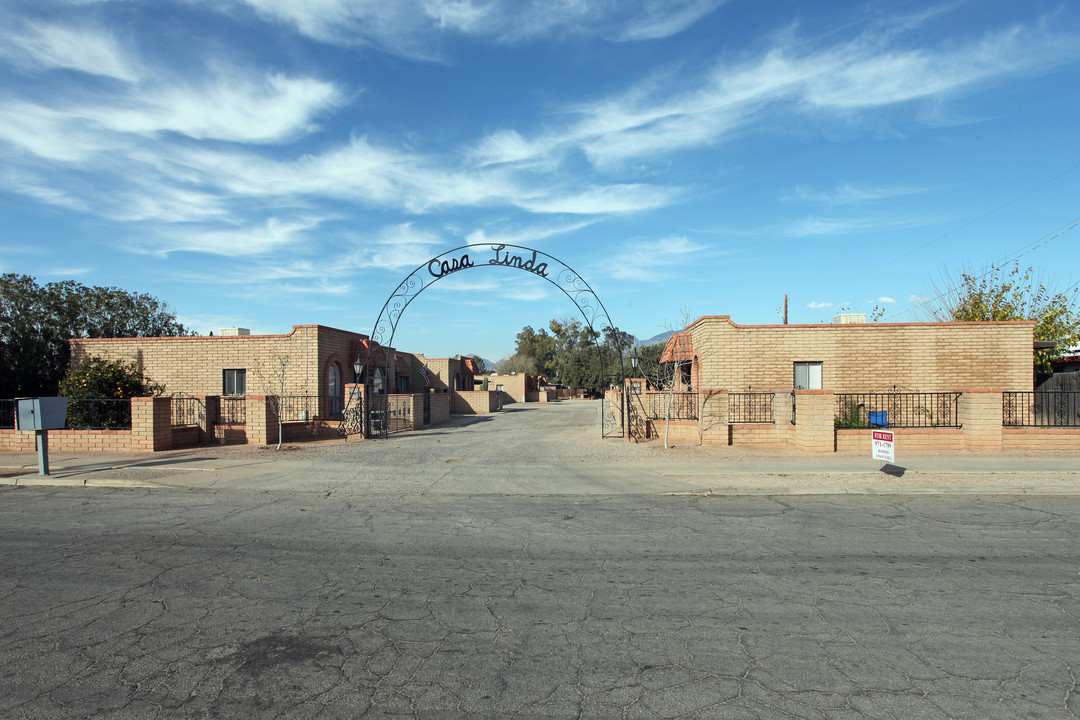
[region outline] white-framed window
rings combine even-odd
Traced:
[[[794,382],[794,389],[818,390],[822,389],[822,362],[818,361],[816,362],[794,362],[793,366]]]
[[[246,394],[246,369],[225,369],[223,372],[223,395],[241,396]]]

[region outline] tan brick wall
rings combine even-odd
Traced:
[[[739,326],[727,316],[706,316],[694,322],[689,329],[699,362],[697,388],[741,390],[764,388],[792,388],[794,361],[822,362],[822,387],[841,392],[881,392],[896,385],[911,391],[926,392],[950,391],[966,387],[994,387],[1009,390],[1031,390],[1033,321],[970,323],[889,323]]]
[[[246,369],[247,394],[277,394],[276,371],[271,367],[276,354],[288,358],[285,379],[286,395],[325,395],[328,391],[327,381],[329,366],[333,361],[339,364],[343,384],[353,380],[352,361],[356,359],[351,357],[353,343],[366,337],[362,334],[314,325],[299,325],[286,335],[86,339],[74,339],[70,341],[74,362],[88,355],[133,362],[153,381],[165,385],[165,394],[218,395],[223,393],[223,370],[230,369]]]
[[[796,390],[796,423],[793,435],[793,441],[796,448],[802,452],[813,453],[833,452],[835,448],[834,409],[834,393],[830,390]]]
[[[513,402],[524,402],[528,401],[527,392],[527,375],[523,374],[518,374],[514,375],[494,375],[484,376],[488,381],[488,389],[494,391],[497,385],[503,385],[504,391],[510,398],[504,397],[504,404],[509,404]]]
[[[1023,450],[1046,451],[1075,450],[1080,449],[1080,428],[1003,428],[1003,448],[1007,450]]]
[[[497,392],[493,391],[456,391],[452,393],[452,412],[456,414],[487,414],[497,411]]]
[[[958,420],[964,431],[964,446],[967,450],[990,451],[1000,451],[1003,446],[1003,430],[1002,391],[995,389],[966,389],[960,399],[957,410]]]
[[[898,458],[902,453],[911,452],[946,450],[959,451],[965,449],[964,430],[956,428],[899,428],[890,430],[894,433],[894,450]],[[870,457],[872,453],[872,430],[866,429],[836,430],[836,448],[838,452],[858,452]]]
[[[450,419],[450,394],[432,394],[430,401],[430,424],[435,425],[447,423]]]

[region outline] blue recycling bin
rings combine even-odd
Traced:
[[[869,413],[870,424],[876,426],[888,426],[888,411],[877,411]]]

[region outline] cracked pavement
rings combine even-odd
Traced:
[[[792,497],[392,495],[337,497],[261,491],[35,488],[0,488],[0,718],[55,718],[1068,718],[1080,715],[1077,670],[1080,659],[1080,502],[1077,498],[805,496]]]

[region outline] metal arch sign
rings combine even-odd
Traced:
[[[483,267],[505,267],[521,270],[552,283],[571,299],[582,313],[590,329],[613,325],[605,308],[595,293],[578,273],[555,257],[532,248],[507,244],[481,243],[458,247],[440,254],[414,269],[398,286],[384,304],[371,336],[372,340],[384,346],[391,346],[398,322],[406,307],[423,291],[439,280],[462,271]]]
[[[398,324],[406,308],[423,291],[441,279],[465,270],[483,267],[506,267],[523,271],[550,282],[571,299],[582,314],[590,331],[614,325],[598,296],[578,273],[558,258],[532,248],[502,243],[480,243],[454,248],[430,259],[413,270],[397,287],[383,305],[370,338],[376,344],[391,348]],[[608,419],[605,414],[603,434],[607,435]],[[603,361],[601,355],[601,375],[603,375]],[[384,362],[389,365],[389,352]]]

